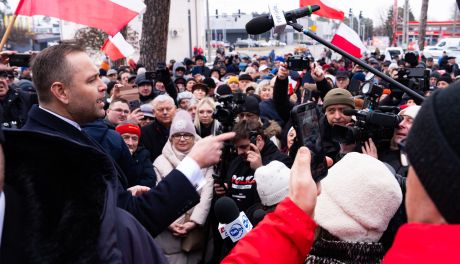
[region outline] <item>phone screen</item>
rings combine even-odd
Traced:
[[[311,152],[311,172],[314,180],[317,182],[324,178],[327,174],[327,164],[326,162],[322,144],[320,130],[320,120],[321,114],[314,103],[307,103],[296,106],[292,111],[293,122],[297,135],[297,140],[300,140],[303,146],[308,147]]]

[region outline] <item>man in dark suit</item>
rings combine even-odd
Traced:
[[[173,171],[155,188],[136,197],[121,187],[120,181],[122,177],[111,159],[103,152],[102,148],[82,131],[80,125],[93,121],[104,116],[104,94],[106,87],[99,77],[99,72],[91,60],[82,49],[70,44],[62,44],[45,49],[34,59],[32,70],[39,100],[39,106],[34,106],[29,113],[29,117],[22,131],[8,131],[5,135],[8,143],[10,137],[16,144],[11,143],[5,150],[7,157],[11,153],[12,170],[8,172],[6,178],[8,183],[8,175],[21,174],[16,168],[20,167],[29,169],[36,174],[42,174],[44,170],[50,170],[50,180],[41,185],[31,186],[39,195],[46,184],[61,183],[46,190],[47,194],[42,197],[54,202],[53,195],[59,199],[67,198],[72,201],[81,195],[71,183],[72,179],[83,177],[88,179],[87,186],[82,184],[81,188],[89,188],[93,183],[91,179],[104,186],[95,187],[95,192],[104,194],[104,203],[94,197],[94,204],[100,206],[99,234],[97,238],[98,257],[101,263],[120,259],[124,262],[150,262],[158,256],[137,258],[131,250],[143,244],[147,252],[150,245],[144,245],[142,241],[152,242],[144,235],[145,231],[127,211],[131,214],[154,236],[160,232],[181,215],[199,202],[199,196],[196,190],[204,180],[199,168],[208,167],[219,160],[223,141],[233,137],[231,133],[202,140],[201,144],[197,144],[179,166]],[[26,145],[27,140],[30,145],[46,143],[57,150],[49,154],[44,145],[42,150],[48,159],[40,158],[40,162],[36,161],[41,149],[34,147],[36,157],[28,155]],[[44,215],[51,212],[56,221],[69,215],[58,215],[69,208],[65,206],[66,199],[45,211]],[[140,239],[136,236],[126,236],[123,232],[140,234]],[[68,189],[77,193],[73,197],[64,192]],[[68,155],[64,167],[59,158]],[[70,174],[68,187],[62,178]],[[47,249],[42,248],[35,253],[40,254]],[[68,259],[59,259],[63,262],[74,262]],[[89,179],[87,170],[95,177]],[[11,180],[20,186],[22,182]],[[58,177],[56,171],[60,171],[62,176]],[[89,211],[94,208],[83,208]],[[70,153],[78,153],[69,157]],[[59,151],[60,144],[64,147]],[[44,176],[36,179],[41,181]],[[101,173],[98,179],[97,172]],[[61,210],[51,211],[56,208]]]

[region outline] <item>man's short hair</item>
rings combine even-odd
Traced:
[[[129,108],[129,103],[126,99],[122,98],[116,98],[112,100],[109,106],[109,109],[111,109],[115,103],[120,102],[125,104],[128,105]]]
[[[152,102],[153,109],[155,110],[157,105],[160,103],[167,102],[168,102],[172,105],[175,106],[174,99],[168,95],[166,94],[162,94],[155,97],[155,98]]]
[[[60,82],[66,85],[71,85],[73,77],[71,63],[66,59],[67,55],[75,53],[85,53],[85,50],[81,47],[74,44],[64,43],[58,45],[52,46],[43,50],[33,59],[32,64],[33,82],[37,91],[39,102],[49,102],[51,98],[50,88],[54,82]]]
[[[232,131],[236,134],[234,138],[234,142],[236,142],[242,139],[249,139],[254,135],[260,135],[264,137],[263,129],[261,123],[257,120],[245,120],[247,119],[239,121],[234,127]]]

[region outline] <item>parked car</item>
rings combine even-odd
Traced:
[[[427,46],[424,48],[423,53],[425,57],[432,57],[436,59],[443,55],[444,50],[446,52],[448,56],[455,56],[460,53],[460,38],[446,38],[444,39],[440,39],[436,45],[434,46]]]

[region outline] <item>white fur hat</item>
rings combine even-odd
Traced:
[[[395,177],[382,162],[368,155],[352,152],[343,157],[339,162],[329,169],[328,176],[321,181],[321,193],[318,197],[315,212],[315,221],[321,226],[337,237],[345,241],[360,242],[377,242],[380,238],[402,202],[402,191]]]
[[[268,164],[257,169],[254,176],[257,184],[257,189],[261,202],[265,206],[270,206],[275,205],[282,201],[288,195],[289,187],[290,169],[283,163],[279,161],[274,160]]]

